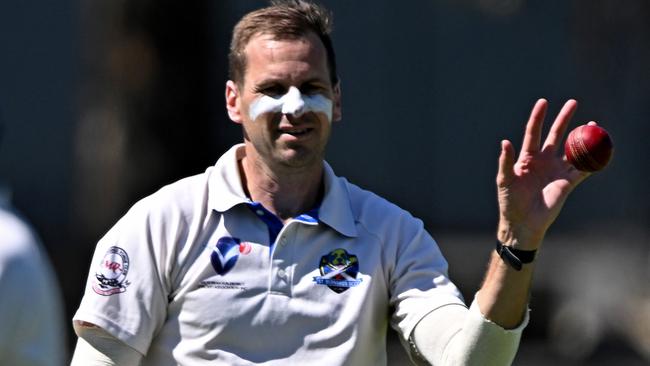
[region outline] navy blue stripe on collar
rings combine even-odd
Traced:
[[[269,245],[272,247],[284,225],[282,221],[275,215],[264,207],[261,203],[252,201],[249,200],[246,204],[248,208],[258,216],[267,226],[269,233]],[[297,221],[309,224],[318,224],[318,218],[319,208],[317,207],[293,218]]]

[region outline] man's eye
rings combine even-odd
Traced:
[[[324,88],[318,85],[309,84],[307,85],[303,85],[300,89],[301,93],[309,95],[314,94],[322,93],[324,89]]]
[[[285,94],[287,90],[283,87],[279,85],[273,85],[271,86],[267,86],[259,88],[258,88],[257,92],[263,94],[270,96],[280,96]]]

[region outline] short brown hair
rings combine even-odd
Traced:
[[[310,32],[314,32],[319,38],[326,49],[328,65],[332,86],[338,81],[334,50],[330,35],[332,26],[332,14],[323,7],[309,1],[301,0],[281,1],[272,1],[270,6],[249,13],[242,18],[234,28],[229,53],[229,78],[239,85],[243,85],[246,65],[245,47],[253,36],[260,34],[271,34],[277,39],[294,39],[305,35]]]

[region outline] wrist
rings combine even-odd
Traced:
[[[509,247],[522,250],[537,250],[540,246],[544,236],[544,233],[535,233],[529,230],[522,228],[514,228],[511,226],[506,224],[500,223],[497,232],[497,240],[503,244]]]

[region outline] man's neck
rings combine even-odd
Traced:
[[[247,194],[251,200],[260,203],[284,222],[315,207],[323,196],[323,185],[322,181],[323,171],[322,165],[308,169],[277,169],[273,169],[266,165],[258,159],[250,159],[245,157],[238,162],[242,180],[242,184]]]

